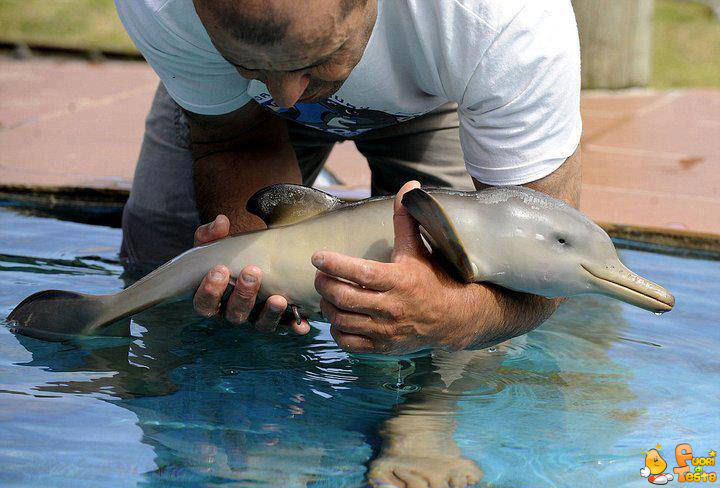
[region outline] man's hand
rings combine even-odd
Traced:
[[[394,210],[394,224],[395,240],[391,264],[351,257],[328,251],[314,253],[312,260],[317,269],[315,287],[322,297],[321,306],[322,313],[331,323],[331,333],[340,347],[348,351],[362,353],[405,353],[427,348],[446,348],[452,350],[465,348],[475,340],[478,334],[478,319],[482,319],[482,312],[477,310],[478,299],[474,296],[480,285],[459,283],[434,262],[421,239],[417,224],[401,204],[403,193],[420,186],[416,181],[404,184],[396,196]]]
[[[226,305],[224,317],[227,321],[233,324],[241,324],[247,322],[256,303],[257,295],[261,285],[262,277],[262,272],[258,267],[250,265],[242,269]],[[217,315],[221,308],[221,299],[230,281],[230,272],[226,266],[218,265],[209,271],[201,283],[194,297],[193,304],[196,312],[205,317],[211,317]],[[254,321],[255,328],[260,331],[267,332],[275,332],[288,305],[285,298],[277,294],[268,298]],[[227,236],[230,229],[230,223],[227,217],[219,214],[212,223],[200,226],[195,233],[194,246],[205,244]],[[301,335],[307,334],[310,330],[308,322],[304,320],[298,325],[293,319],[289,327],[295,333]]]
[[[450,350],[487,347],[528,332],[544,322],[556,309],[563,299],[551,299],[509,290],[489,284],[476,283],[466,284],[457,282],[435,263],[422,243],[417,225],[401,204],[402,195],[420,184],[411,182],[403,186],[396,197],[394,219],[395,244],[391,263],[381,263],[324,251],[313,255],[313,263],[319,271],[316,276],[316,288],[322,297],[321,306],[324,315],[332,323],[331,332],[339,346],[350,352],[401,353],[428,348],[444,348]],[[580,187],[580,147],[555,172],[526,186],[563,200],[577,207]],[[475,181],[478,190],[488,186]]]

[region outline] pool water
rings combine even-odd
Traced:
[[[163,305],[133,319],[131,339],[90,339],[62,345],[14,335],[6,323],[0,329],[0,487],[245,486],[361,487],[369,463],[379,452],[378,427],[398,411],[411,412],[418,427],[455,420],[454,438],[463,456],[476,462],[485,474],[478,486],[509,487],[581,486],[616,487],[649,486],[639,474],[647,451],[659,443],[670,472],[676,466],[675,445],[689,442],[697,457],[720,448],[720,262],[622,250],[621,258],[631,269],[667,287],[676,295],[677,307],[662,317],[601,296],[572,299],[541,328],[496,350],[486,351],[461,376],[462,388],[438,388],[437,368],[426,354],[389,358],[355,357],[338,350],[323,323],[308,336],[266,335],[194,317],[187,303]],[[91,293],[109,293],[123,288],[122,269],[116,259],[120,230],[25,215],[17,210],[0,209],[0,321],[27,295],[43,289],[68,289]],[[422,406],[422,398],[443,406],[440,410]]]

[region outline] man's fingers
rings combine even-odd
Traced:
[[[228,321],[235,324],[240,324],[247,321],[255,305],[262,279],[262,271],[255,266],[248,266],[241,271],[235,287],[228,301],[225,316]],[[258,330],[269,331],[275,330],[278,325],[282,320],[283,311],[287,306],[287,301],[282,297],[276,296],[269,299],[270,305],[266,304],[261,312],[255,325]],[[310,332],[311,328],[307,320],[303,318],[299,324],[294,319],[286,324],[293,334],[304,335]],[[278,316],[277,309],[281,309]]]
[[[382,327],[373,321],[371,317],[364,315],[346,312],[335,307],[322,299],[320,305],[324,316],[331,322],[330,332],[339,347],[347,352],[360,353],[385,353],[392,349],[392,340],[386,336],[387,331]]]
[[[339,253],[328,251],[318,251],[312,255],[312,264],[319,270],[324,273],[353,282],[363,287],[378,291],[387,291],[393,288],[395,284],[391,266],[387,263],[382,263],[375,261],[359,258],[347,256]]]
[[[247,266],[240,272],[235,286],[228,300],[225,312],[225,319],[234,324],[241,324],[247,322],[256,302],[262,279],[262,272],[257,266]],[[206,317],[211,317],[217,314],[220,309],[222,297],[229,282],[230,277],[228,269],[223,266],[215,266],[203,280],[194,297],[193,304],[197,313]],[[284,297],[278,295],[269,297],[260,312],[254,324],[256,330],[264,332],[271,332],[275,331],[283,316],[288,304]],[[302,319],[299,325],[295,320],[288,324],[288,328],[297,335],[306,335],[311,329],[307,320]]]
[[[320,304],[320,307],[323,315],[331,325],[336,327],[340,332],[358,335],[363,335],[373,339],[379,338],[382,334],[379,326],[369,316],[345,311],[340,309],[323,299]]]
[[[271,332],[275,331],[280,321],[287,306],[287,301],[284,297],[277,295],[273,295],[266,301],[255,323],[255,326],[258,331],[265,332]]]
[[[262,277],[262,273],[260,269],[254,266],[247,266],[241,272],[237,280],[236,285],[228,301],[225,314],[225,318],[230,322],[236,324],[240,324],[246,322],[255,304],[257,294],[260,288]]]
[[[211,270],[203,279],[199,287],[194,296],[193,305],[196,313],[205,317],[211,317],[217,314],[220,308],[221,299],[229,281],[229,271],[225,266],[219,265]]]
[[[332,304],[338,308],[346,311],[364,314],[370,316],[381,316],[388,319],[388,312],[383,293],[375,290],[362,288],[356,285],[345,282],[322,272],[317,272],[315,279],[315,288],[324,300]]]
[[[199,226],[197,229],[194,236],[194,246],[202,245],[227,236],[229,234],[230,226],[229,219],[223,214],[217,216],[213,222]]]
[[[394,213],[393,217],[394,231],[393,261],[396,261],[399,256],[406,255],[412,256],[425,255],[427,251],[422,241],[417,223],[402,204],[402,198],[404,194],[413,189],[420,188],[420,183],[416,181],[411,181],[404,184],[396,195],[394,203]]]
[[[333,338],[340,348],[347,352],[360,353],[370,353],[377,352],[371,339],[364,336],[344,333],[335,326],[331,326],[330,331]]]

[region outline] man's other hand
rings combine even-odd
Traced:
[[[226,305],[224,315],[224,319],[233,324],[241,324],[247,322],[255,305],[262,280],[262,272],[257,266],[249,265],[242,269]],[[218,315],[221,309],[221,299],[230,281],[230,271],[225,265],[216,265],[204,278],[194,296],[193,305],[196,312],[205,317],[212,317]],[[276,330],[288,305],[285,297],[275,295],[268,298],[254,321],[254,326],[258,331],[267,332],[272,332]],[[226,215],[218,215],[213,222],[201,226],[195,231],[194,242],[195,247],[229,236],[230,223]],[[294,320],[288,320],[288,326],[292,332],[301,335],[307,334],[310,330],[309,322],[303,319],[300,325]]]

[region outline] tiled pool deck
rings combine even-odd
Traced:
[[[620,93],[589,92],[583,95],[582,108],[584,121],[582,210],[603,224],[657,229],[671,233],[709,234],[720,240],[720,90],[628,91]],[[113,62],[95,63],[59,58],[37,58],[21,61],[0,57],[0,191],[27,189],[89,189],[124,192],[129,189],[143,129],[143,123],[157,80],[150,68],[141,62]],[[369,170],[351,142],[336,146],[327,167],[344,185],[338,191],[348,195],[363,195],[369,184]]]

